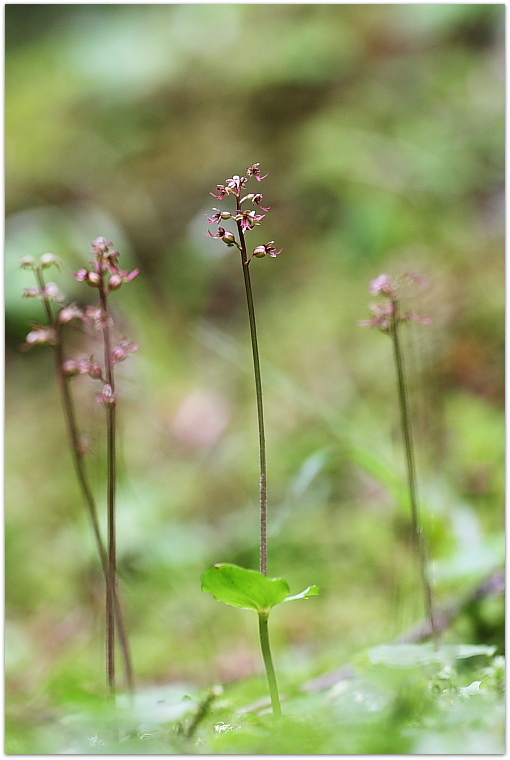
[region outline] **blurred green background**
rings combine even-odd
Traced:
[[[53,251],[64,261],[62,271],[50,273],[71,301],[93,297],[70,274],[89,260],[89,241],[103,234],[121,251],[124,268],[140,267],[140,277],[113,297],[122,334],[139,343],[139,352],[120,367],[121,469],[118,510],[121,585],[139,685],[226,682],[262,672],[253,616],[224,607],[200,591],[200,575],[215,560],[258,566],[258,460],[255,405],[245,298],[237,252],[205,237],[215,186],[257,161],[270,176],[257,186],[272,211],[249,236],[254,245],[273,240],[285,250],[278,259],[255,260],[251,269],[258,317],[267,420],[270,526],[269,573],[286,577],[294,593],[312,582],[321,586],[321,597],[273,613],[275,653],[283,682],[292,683],[339,666],[364,647],[392,639],[423,614],[409,531],[391,345],[385,336],[357,325],[368,314],[368,282],[380,273],[419,269],[432,285],[411,307],[432,317],[431,327],[413,324],[405,335],[423,509],[439,600],[462,596],[503,561],[504,5],[168,5],[6,5],[6,409],[5,413],[7,705],[12,726],[41,726],[59,703],[103,690],[103,583],[66,441],[50,348],[20,351],[30,320],[42,320],[41,304],[21,297],[23,288],[34,284],[30,272],[19,270],[19,257]],[[74,385],[90,449],[89,469],[100,506],[104,504],[102,417],[92,381],[80,377]],[[464,642],[492,638],[502,647],[502,603],[491,599],[447,634]],[[76,352],[95,350],[76,330],[69,336]]]

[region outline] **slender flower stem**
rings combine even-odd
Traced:
[[[434,643],[437,647],[437,628],[435,619],[432,588],[427,570],[427,553],[420,519],[417,492],[417,484],[413,440],[408,405],[408,398],[403,357],[398,330],[399,320],[399,306],[397,298],[391,297],[392,311],[390,332],[393,346],[397,376],[399,403],[401,414],[401,426],[404,443],[411,509],[413,536],[418,559],[424,596],[425,608],[430,625]]]
[[[246,245],[245,239],[241,223],[237,222],[240,244],[241,258],[248,310],[254,369],[258,422],[260,469],[260,571],[267,576],[267,477],[266,454],[262,386],[255,314]],[[238,214],[241,210],[240,205],[238,205]]]
[[[108,567],[106,587],[106,607],[107,629],[106,651],[108,680],[110,695],[114,697],[116,690],[115,659],[115,608],[114,601],[117,590],[116,543],[116,404],[109,324],[109,314],[107,304],[107,294],[103,280],[99,291],[102,315],[104,351],[104,358],[106,382],[110,386],[111,400],[105,406],[106,412],[107,436],[107,497]]]
[[[268,629],[268,614],[259,613],[259,628],[261,647],[266,673],[271,700],[272,709],[275,717],[281,717],[282,713],[279,696],[279,692],[270,648]]]
[[[95,500],[90,487],[86,471],[82,447],[79,434],[74,404],[69,386],[69,380],[63,371],[64,357],[57,323],[51,308],[51,301],[47,298],[42,298],[48,323],[56,335],[56,342],[54,346],[54,353],[56,370],[68,433],[71,444],[71,450],[77,478],[83,494],[90,518],[105,581],[108,577],[108,556],[101,536]],[[129,692],[134,693],[134,681],[131,657],[122,611],[117,589],[115,589],[114,600],[115,617],[126,677],[126,684]],[[40,289],[44,291],[45,284],[41,272],[38,267],[35,271]]]

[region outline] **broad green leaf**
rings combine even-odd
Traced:
[[[243,568],[234,564],[223,563],[215,565],[202,575],[202,589],[212,594],[217,600],[242,609],[252,609],[260,613],[267,613],[274,606],[286,600],[290,590],[287,582],[281,578],[268,578],[260,572]]]
[[[287,602],[300,599],[306,599],[312,596],[319,594],[319,589],[317,585],[313,585],[308,587],[303,591],[295,595],[289,596],[282,601]]]

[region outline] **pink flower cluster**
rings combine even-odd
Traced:
[[[65,299],[54,282],[44,283],[42,271],[52,265],[59,266],[58,258],[52,253],[45,254],[37,261],[32,257],[24,257],[21,261],[21,268],[32,269],[36,274],[39,285],[26,288],[23,295],[27,298],[39,298],[45,302],[47,313],[52,315],[48,325],[33,324],[33,329],[28,333],[23,349],[28,349],[36,345],[55,345],[61,343],[61,328],[76,319],[96,330],[112,327],[113,321],[106,305],[106,297],[111,291],[116,290],[124,283],[133,280],[139,273],[138,268],[130,272],[118,267],[119,254],[104,237],[98,237],[92,244],[93,259],[90,268],[82,268],[73,274],[77,280],[99,290],[100,294],[100,301],[98,305],[88,305],[82,308],[73,303],[64,304]],[[92,356],[65,360],[62,365],[62,370],[66,378],[84,374],[103,383],[103,390],[96,395],[99,402],[106,404],[114,403],[116,395],[106,381],[106,372]],[[112,366],[123,361],[139,347],[123,338],[110,352],[110,359]],[[54,302],[59,306],[55,316],[53,314]]]
[[[427,280],[415,272],[407,272],[396,279],[387,274],[382,274],[370,282],[369,290],[372,295],[380,295],[389,300],[369,305],[372,314],[368,320],[359,321],[360,326],[376,327],[384,332],[389,332],[393,329],[395,321],[402,322],[412,320],[425,324],[431,324],[430,317],[421,316],[411,310],[400,314],[398,307],[398,296],[401,285],[406,281],[414,283],[422,288],[427,286]]]
[[[229,247],[236,247],[241,251],[246,250],[240,242],[244,243],[244,234],[260,225],[266,214],[259,214],[253,209],[242,209],[243,203],[250,202],[256,205],[263,211],[268,212],[269,208],[262,205],[263,197],[261,193],[250,193],[243,195],[244,190],[250,177],[254,177],[259,182],[269,175],[261,175],[258,163],[246,168],[244,176],[235,175],[231,178],[226,180],[225,185],[217,185],[216,192],[210,194],[219,201],[229,196],[234,196],[236,200],[236,209],[234,213],[213,208],[214,213],[211,217],[207,216],[208,224],[218,224],[216,235],[209,231],[205,234],[210,237],[221,240]],[[253,257],[261,258],[267,255],[274,257],[280,254],[282,250],[277,251],[272,240],[266,244],[257,246],[245,263],[249,263]],[[239,236],[239,241],[234,234],[223,227],[221,223],[232,218],[236,223]]]

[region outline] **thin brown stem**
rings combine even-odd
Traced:
[[[408,398],[403,356],[398,329],[399,325],[399,306],[397,298],[392,298],[392,311],[391,334],[397,373],[397,379],[400,413],[401,411],[401,426],[404,443],[411,511],[413,538],[417,555],[424,597],[425,609],[431,628],[434,644],[437,645],[437,630],[434,612],[433,595],[430,580],[428,575],[426,547],[421,524],[417,494],[417,482],[413,440],[409,409]]]
[[[86,471],[83,450],[78,429],[74,404],[69,385],[69,379],[64,372],[64,356],[59,327],[51,308],[51,301],[47,298],[43,298],[43,303],[48,323],[55,333],[54,357],[56,371],[67,428],[72,456],[76,474],[88,511],[105,581],[108,575],[108,557],[100,531],[96,503],[90,487]],[[123,617],[121,605],[117,589],[115,589],[114,598],[115,619],[124,665],[127,689],[131,694],[134,690],[134,681],[132,664],[128,640]],[[40,269],[35,269],[36,275],[40,289],[44,290],[45,284]]]
[[[104,349],[104,359],[106,382],[110,388],[110,402],[105,404],[106,416],[107,462],[107,539],[108,565],[106,589],[106,603],[107,635],[106,648],[108,683],[111,696],[115,696],[116,690],[115,657],[115,612],[114,601],[117,589],[116,547],[116,409],[115,392],[109,323],[110,318],[107,305],[107,293],[103,280],[100,289],[101,314]]]
[[[247,302],[253,359],[258,421],[259,445],[260,475],[260,570],[265,576],[267,573],[267,477],[266,454],[262,388],[260,363],[254,305],[246,246],[243,230],[240,222],[237,222],[240,244],[241,259]]]

